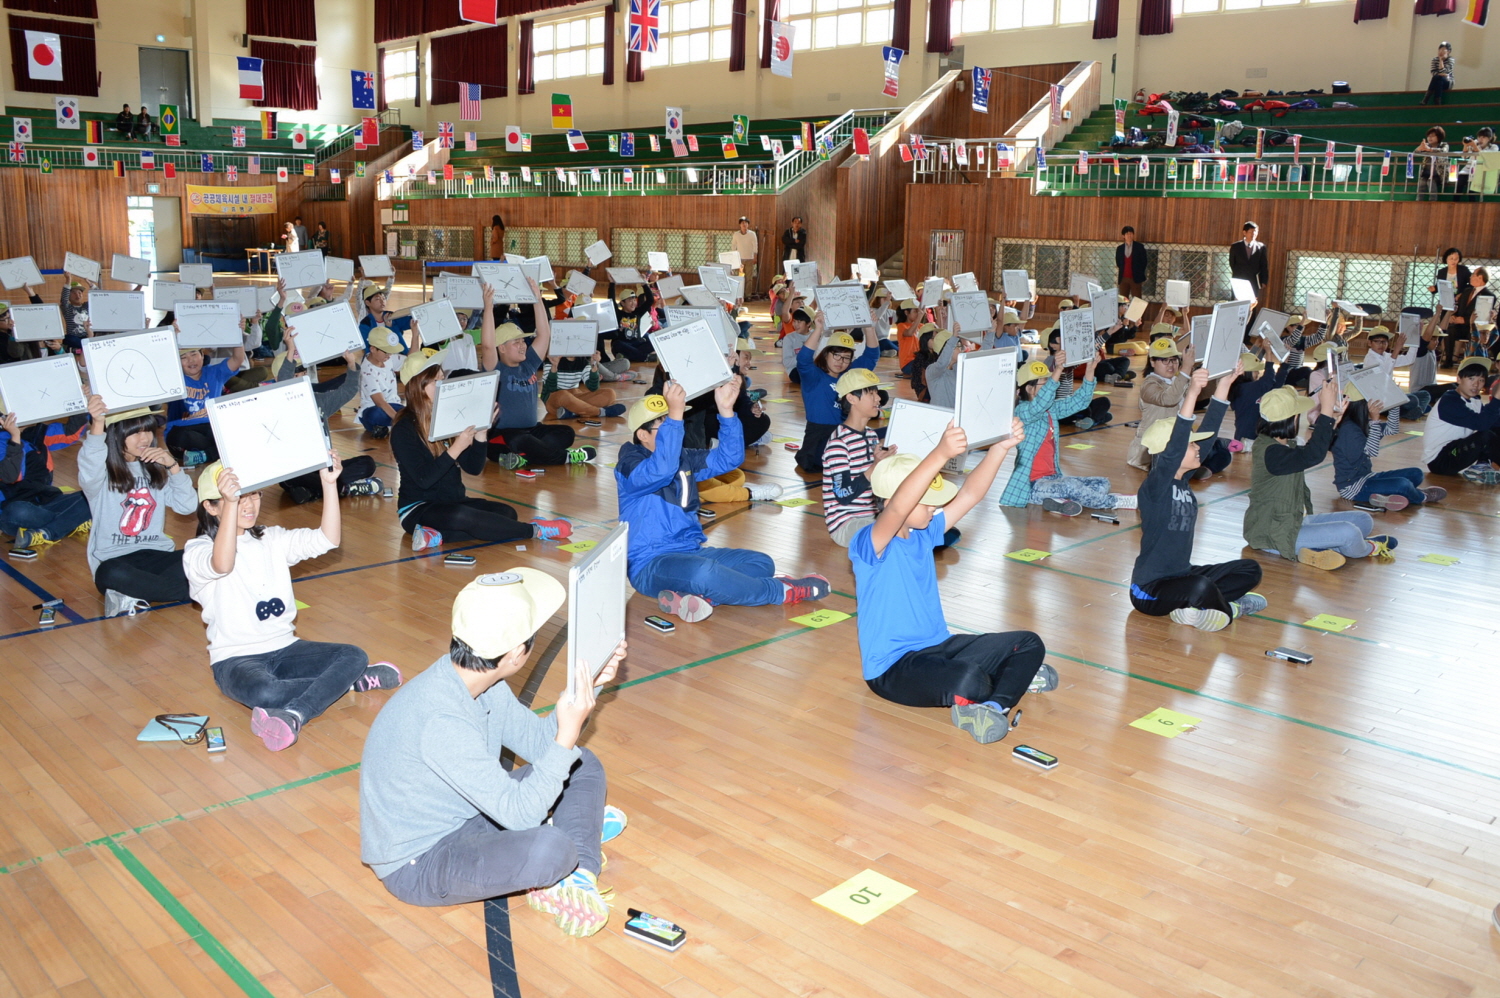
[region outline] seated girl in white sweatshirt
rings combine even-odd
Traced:
[[[234,472],[217,462],[203,469],[198,484],[198,533],[184,548],[183,565],[193,600],[200,604],[209,642],[209,656],[216,684],[226,696],[252,708],[250,729],[273,752],[295,744],[302,726],[323,712],[347,692],[400,686],[401,672],[389,662],[369,664],[365,651],[350,645],[304,641],[295,636],[296,605],[289,566],[327,553],[340,544],[341,524],[337,484],[342,462],[330,452],[334,465],[319,472],[323,488],[322,518],[319,530],[257,525],[261,493],[242,493]]]

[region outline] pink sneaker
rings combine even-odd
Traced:
[[[694,623],[707,619],[713,613],[713,606],[709,601],[697,595],[664,590],[658,593],[658,603],[663,612],[669,613],[677,616],[685,622]]]
[[[289,710],[254,708],[252,711],[250,729],[252,734],[260,738],[268,750],[275,752],[288,748],[297,741],[300,728],[300,719]]]
[[[1245,451],[1245,444],[1239,439],[1232,439],[1228,445],[1228,448],[1231,453],[1239,453]]]

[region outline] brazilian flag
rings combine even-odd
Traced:
[[[159,121],[159,128],[162,135],[181,135],[180,128],[179,111],[177,105],[163,104],[160,106]]]

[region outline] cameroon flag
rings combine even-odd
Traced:
[[[103,121],[98,119],[94,119],[85,121],[86,134],[85,143],[91,145],[98,145],[103,143]]]
[[[307,177],[312,177],[316,175],[315,166],[312,162],[304,162],[303,167],[303,175]]]
[[[566,129],[570,130],[574,128],[573,109],[570,95],[552,93],[551,107],[552,125],[555,129]]]

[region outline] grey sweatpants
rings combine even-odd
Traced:
[[[438,906],[468,903],[537,888],[551,887],[579,867],[597,875],[601,866],[600,851],[607,782],[603,768],[594,754],[584,748],[553,808],[551,823],[528,829],[504,829],[482,814],[470,819],[422,855],[384,878],[384,886],[401,901],[418,906]],[[508,775],[523,781],[532,767],[525,765]]]

